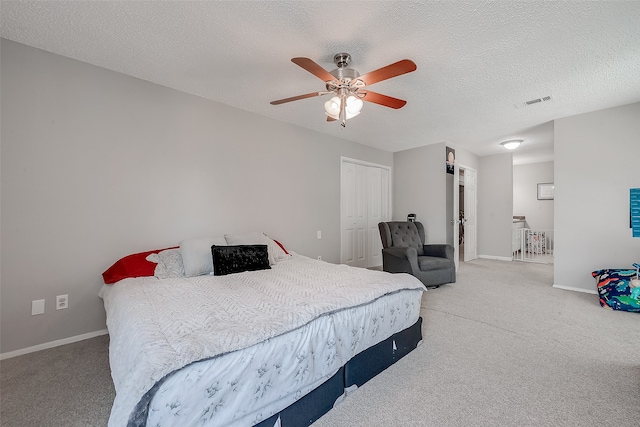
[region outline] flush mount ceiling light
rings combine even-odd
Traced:
[[[365,101],[394,109],[402,108],[406,103],[406,101],[370,91],[367,86],[417,70],[417,66],[413,61],[406,59],[362,75],[356,70],[348,67],[352,57],[347,53],[339,53],[334,56],[334,62],[338,68],[330,72],[326,70],[309,58],[295,57],[291,61],[324,81],[326,90],[314,92],[270,102],[273,106],[293,101],[330,94],[334,96],[324,104],[327,121],[339,121],[342,127],[346,127],[346,120],[357,116],[361,110]]]
[[[505,141],[500,144],[505,148],[509,150],[513,150],[519,147],[523,140],[508,140],[510,141]]]

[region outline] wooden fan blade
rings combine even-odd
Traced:
[[[322,67],[309,58],[298,57],[290,59],[292,62],[326,82],[336,80],[336,77],[335,77]]]
[[[362,100],[374,103],[391,108],[396,109],[402,108],[407,102],[403,100],[384,95],[374,92],[367,90]]]
[[[415,71],[417,68],[416,64],[411,60],[405,59],[365,74],[359,77],[358,80],[362,80],[367,85],[371,85],[378,82],[404,74]]]
[[[270,102],[271,105],[279,105],[285,103],[303,99],[319,96],[320,96],[326,93],[324,92],[314,92],[306,94],[297,96],[278,100]]]
[[[326,121],[329,122],[335,121],[337,120],[331,117],[332,116],[327,116],[327,117]]]

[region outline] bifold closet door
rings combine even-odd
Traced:
[[[390,193],[389,170],[373,166],[367,166],[343,161],[341,178],[342,234],[341,262],[351,266],[366,267],[382,266],[382,247],[377,224],[382,221],[388,221],[390,217]]]
[[[389,187],[389,170],[375,167],[367,167],[367,191],[368,219],[367,251],[366,255],[367,259],[367,267],[376,267],[382,265],[382,245],[378,225],[381,222],[386,222],[390,220],[389,197],[390,192]]]

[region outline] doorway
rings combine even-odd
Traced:
[[[458,262],[464,262],[464,193],[464,170],[460,170],[459,173],[458,200],[459,205],[458,214],[458,225],[457,223],[459,233],[458,240],[459,249],[458,254]]]
[[[457,185],[454,185],[454,208],[453,217],[451,221],[453,228],[455,238],[453,242],[455,250],[456,269],[460,262],[466,262],[477,259],[477,170],[459,164],[455,175],[454,176]]]

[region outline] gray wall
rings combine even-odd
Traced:
[[[459,148],[451,144],[447,144],[451,147],[455,148],[456,152],[456,180],[458,177],[458,167],[462,165],[463,166],[469,168],[475,169],[477,171],[479,168],[479,161],[480,157],[466,150]]]
[[[477,178],[478,182],[477,251],[479,257],[502,258],[511,258],[511,254],[513,198],[513,176],[512,153],[503,154],[481,157],[479,159],[479,168]]]
[[[299,253],[339,263],[340,239],[340,155],[385,165],[393,165],[393,154],[300,128],[2,39],[1,50],[1,194],[1,353],[105,329],[105,313],[97,294],[102,283],[101,273],[120,257],[132,253],[174,245],[186,238],[262,230]],[[46,299],[45,315],[30,316],[31,300]],[[70,308],[59,312],[54,309],[55,295],[68,294]],[[316,240],[316,230],[322,230],[322,240]]]
[[[640,102],[627,105],[556,120],[554,125],[555,167],[555,244],[554,285],[564,287],[596,291],[596,284],[591,275],[592,270],[604,268],[631,268],[631,263],[640,261],[640,238],[633,238],[629,224],[629,188],[640,188]]]
[[[454,244],[454,234],[453,225],[449,222],[454,216],[454,174],[447,173],[445,176],[446,187],[445,194],[445,204],[446,208],[445,213],[445,222],[446,236],[445,243],[450,244]],[[459,193],[455,195],[459,198]],[[458,188],[457,184],[455,188]]]
[[[440,143],[394,153],[394,200],[393,219],[399,221],[405,221],[408,213],[415,213],[419,222],[424,224],[427,243],[446,243],[446,185],[446,168],[445,164],[446,152],[446,147],[444,143]]]
[[[448,202],[452,202],[450,195],[457,192],[458,166],[462,164],[477,170],[479,163],[478,157],[474,154],[450,144],[444,142],[394,153],[394,201],[393,220],[405,221],[408,213],[416,213],[418,221],[423,223],[427,236],[427,243],[445,243],[452,238],[450,221],[451,217],[451,207],[448,214]],[[446,173],[446,146],[456,149],[456,174],[452,175]],[[448,176],[456,190],[448,189],[447,182]]]
[[[537,184],[554,182],[554,162],[542,162],[536,163],[513,166],[513,215],[525,215],[527,223],[530,228],[550,230],[554,228],[554,200],[537,200]]]

